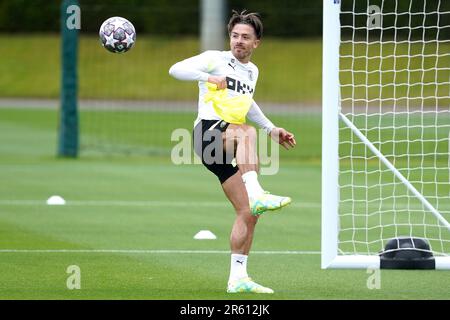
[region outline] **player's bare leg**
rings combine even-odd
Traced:
[[[229,278],[227,292],[232,293],[242,292],[265,293],[273,293],[272,289],[264,287],[252,281],[247,274],[247,260],[253,238],[255,226],[259,217],[252,215],[250,208],[246,189],[242,179],[241,173],[238,172],[223,183],[222,187],[226,195],[232,204],[236,212],[236,217],[232,229],[230,237],[230,245],[232,254],[231,259],[230,277]]]
[[[239,170],[236,174],[228,179],[222,186],[226,195],[235,208],[237,215],[231,233],[230,242],[232,253],[230,275],[227,292],[232,293],[242,292],[265,293],[273,293],[272,289],[264,287],[251,280],[247,273],[246,267],[248,255],[251,247],[255,228],[258,219],[258,215],[251,208],[252,201],[249,197],[249,194],[263,196],[266,194],[257,181],[258,163],[256,148],[257,138],[256,131],[253,127],[245,125],[230,125],[224,135],[224,146],[225,152],[234,153]],[[254,181],[246,181],[245,175],[249,180],[248,175],[253,175]]]
[[[235,209],[236,215],[231,234],[230,243],[232,253],[248,255],[251,245],[254,231],[258,218],[258,217],[251,214],[246,188],[242,180],[241,173],[237,172],[236,174],[226,180],[222,185],[223,190]]]
[[[225,148],[229,153],[231,150],[235,150],[236,161],[238,165],[241,175],[251,171],[259,172],[259,163],[257,155],[257,133],[255,128],[251,126],[230,124],[225,133]]]
[[[269,210],[276,210],[288,205],[292,200],[288,197],[283,197],[272,195],[264,191],[258,181],[257,176],[259,169],[259,163],[257,153],[257,133],[255,128],[244,124],[242,125],[230,124],[223,135],[224,141],[224,146],[226,153],[235,152],[236,161],[247,191],[252,214],[257,215],[261,214]]]

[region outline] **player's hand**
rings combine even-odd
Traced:
[[[219,91],[220,90],[224,89],[227,87],[226,78],[227,77],[219,76],[209,76],[208,81],[209,82],[215,84],[217,84],[216,85]]]
[[[274,127],[270,133],[271,138],[275,141],[282,145],[285,149],[289,150],[289,148],[294,148],[296,144],[296,141],[294,135],[283,128]]]

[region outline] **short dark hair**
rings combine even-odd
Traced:
[[[252,26],[255,32],[257,39],[261,39],[263,31],[263,25],[261,19],[261,17],[259,13],[247,13],[247,10],[244,10],[240,13],[234,10],[233,9],[232,14],[232,15],[229,21],[228,26],[228,32],[230,35],[232,30],[236,24],[246,24]]]

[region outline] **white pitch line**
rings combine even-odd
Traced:
[[[230,254],[230,251],[224,250],[133,250],[111,249],[0,249],[0,253],[118,253],[153,254]],[[281,255],[319,255],[321,251],[259,251],[251,251],[252,254]]]
[[[133,200],[128,201],[112,200],[66,200],[65,206],[81,206],[104,207],[112,206],[137,207],[216,207],[214,208],[232,207],[227,201],[202,201],[198,202],[192,201],[162,201],[140,200],[133,201]],[[0,206],[47,206],[46,200],[0,200]],[[307,202],[295,201],[288,206],[296,208],[321,208],[321,204],[317,202]],[[396,202],[397,205],[406,207],[412,209],[421,209],[422,205],[413,205],[406,203]],[[381,208],[392,209],[392,205],[385,205]],[[373,204],[373,208],[379,208],[379,204]],[[441,207],[441,210],[450,210],[443,207]]]
[[[188,201],[138,201],[94,200],[66,200],[66,206],[150,206],[185,207],[228,207],[232,205],[224,201],[210,202],[198,201],[200,202]],[[47,205],[45,200],[0,200],[0,205],[32,206],[38,206]],[[321,204],[320,203],[302,202],[293,203],[289,206],[308,208],[320,208]]]

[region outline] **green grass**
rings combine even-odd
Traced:
[[[276,290],[274,296],[244,295],[228,295],[224,292],[229,270],[229,255],[225,253],[181,253],[41,252],[33,250],[105,250],[109,249],[132,250],[229,250],[228,238],[234,215],[215,178],[200,165],[174,166],[166,155],[153,156],[111,156],[85,155],[76,160],[55,157],[57,137],[57,113],[53,111],[0,109],[0,249],[32,250],[31,252],[0,252],[0,299],[277,299],[449,299],[450,279],[444,271],[381,271],[381,290],[369,290],[366,285],[369,275],[365,270],[321,270],[319,254],[282,255],[251,254],[249,262],[249,272],[256,280]],[[310,150],[311,154],[294,161],[283,161],[278,175],[261,177],[261,182],[267,189],[277,193],[290,195],[295,202],[278,214],[263,216],[258,224],[253,251],[320,251],[320,189],[321,169],[316,152],[320,152],[318,146]],[[66,271],[71,264],[81,268],[81,290],[68,290],[65,285],[69,275]],[[299,143],[299,148],[309,149],[304,145],[310,137],[320,136],[320,120],[310,122]],[[219,237],[213,241],[197,241],[192,236],[201,229],[209,229]],[[45,206],[45,200],[52,194],[59,194],[69,202],[66,206]],[[176,124],[189,120],[181,115],[173,118]]]
[[[197,95],[197,86],[189,82],[180,82],[170,77],[167,72],[173,63],[199,53],[199,40],[194,38],[181,38],[139,37],[137,44],[131,51],[123,55],[112,54],[103,49],[95,36],[81,36],[79,48],[79,93],[81,98],[173,100],[193,100]],[[341,72],[341,84],[385,84],[382,90],[383,98],[402,97],[428,97],[423,103],[433,106],[437,103],[443,106],[447,105],[448,100],[442,99],[436,102],[434,96],[447,96],[448,86],[436,86],[431,83],[448,81],[449,72],[445,70],[449,62],[449,57],[442,57],[437,61],[432,55],[425,58],[415,57],[408,60],[403,55],[432,54],[444,54],[450,50],[450,44],[441,44],[438,48],[428,43],[424,48],[419,44],[408,45],[403,43],[395,46],[387,44],[383,45],[383,52],[376,43],[369,46],[358,45],[353,47],[349,45],[341,45],[341,55],[351,54],[360,58],[353,60],[346,58],[341,59],[342,69],[352,68],[365,73]],[[259,66],[260,74],[255,95],[256,101],[319,103],[321,99],[322,55],[321,39],[279,39],[270,37],[263,39],[261,46],[255,51],[252,60]],[[0,49],[0,54],[3,62],[0,66],[0,97],[23,97],[58,98],[60,90],[60,38],[56,35],[16,35],[12,37],[0,34],[0,40],[9,44]],[[342,87],[342,97],[347,98],[353,96],[360,99],[374,99],[380,96],[380,86],[356,88],[353,92],[351,87]],[[380,55],[384,57],[370,59],[366,66],[366,51],[372,55]],[[429,84],[422,87],[414,84],[422,81]],[[416,70],[412,72],[400,71],[404,69]],[[434,68],[440,68],[440,72],[435,72]],[[381,69],[384,72],[373,72]],[[398,104],[406,104],[403,100]],[[394,58],[394,54],[401,57]],[[366,70],[370,72],[366,77]]]
[[[84,36],[80,38],[79,53],[79,92],[81,98],[100,98],[192,100],[197,94],[197,87],[191,83],[177,81],[168,75],[169,67],[176,62],[199,53],[199,40],[194,38],[139,37],[137,45],[129,52],[123,55],[111,54],[101,47],[97,38],[93,36]],[[267,38],[264,43],[254,54],[254,62],[261,67],[256,99],[274,101],[320,101],[321,73],[321,40],[285,41]],[[12,38],[5,35],[0,35],[0,40],[9,41],[8,49],[0,47],[0,54],[5,63],[0,66],[0,96],[19,97],[58,97],[60,84],[60,38],[56,35],[16,35]],[[273,51],[280,47],[284,48],[275,56]],[[300,71],[302,78],[297,77]],[[308,81],[302,81],[307,77]],[[45,82],[45,86],[39,85]]]
[[[171,136],[173,131],[180,128],[191,133],[196,114],[189,112],[160,112],[156,111],[134,112],[128,112],[125,108],[122,112],[116,111],[106,112],[90,110],[80,110],[80,138],[83,151],[98,154],[98,150],[111,154],[127,151],[134,153],[164,156],[170,156],[171,150],[180,140],[171,141]],[[321,119],[318,114],[307,113],[303,114],[279,115],[270,115],[270,119],[279,126],[284,127],[295,134],[301,147],[287,151],[280,149],[280,155],[283,160],[291,161],[306,160],[316,161],[320,160],[321,148],[321,132],[317,131],[321,124]],[[1,112],[6,115],[2,118],[3,126],[20,126],[24,130],[30,127],[45,130],[52,133],[55,139],[57,134],[57,112],[50,110],[25,110],[4,108]],[[21,153],[28,151],[21,145],[13,144],[4,146],[7,150]],[[7,138],[15,139],[14,133],[10,133]],[[314,132],[318,133],[312,135],[308,133]]]
[[[172,133],[179,128],[185,132],[191,134],[196,114],[192,113],[159,112],[155,111],[141,112],[113,112],[81,111],[81,121],[82,143],[87,150],[102,149],[108,152],[114,152],[121,148],[133,152],[161,155],[170,155],[172,147],[182,140],[175,134],[172,143],[171,139]],[[317,128],[321,120],[318,114],[270,115],[270,118],[275,124],[293,132],[303,146],[289,151],[280,150],[280,157],[285,160],[297,161],[301,159],[319,159],[321,152],[321,134],[311,136],[307,133]],[[260,132],[261,135],[266,136],[265,132]],[[271,144],[266,145],[270,148]]]

